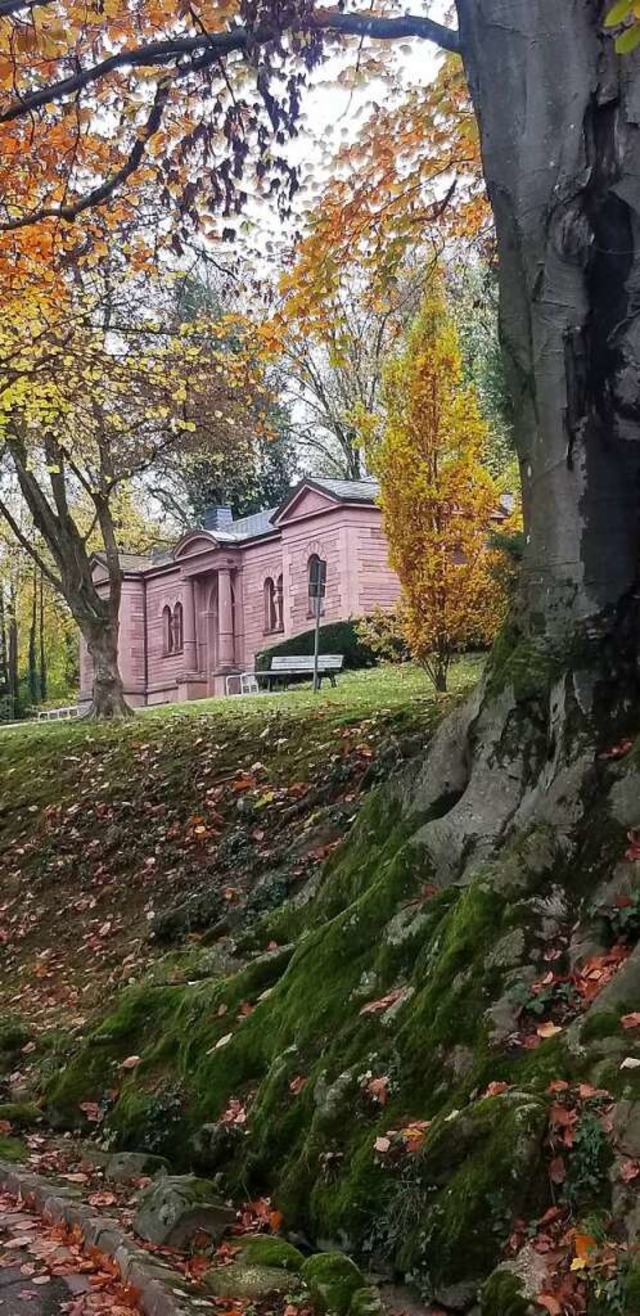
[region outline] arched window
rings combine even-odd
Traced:
[[[284,630],[283,603],[283,575],[281,574],[277,577],[275,591],[275,604],[276,628],[279,632]]]
[[[173,653],[174,640],[172,610],[168,604],[163,608],[162,617],[163,639],[163,651],[165,656]]]
[[[273,578],[269,577],[265,580],[263,588],[264,606],[264,629],[265,633],[270,633],[277,629],[276,602],[276,593]]]
[[[183,609],[182,605],[179,601],[175,606],[173,614],[173,651],[180,654],[183,650]]]
[[[307,567],[308,593],[308,616],[312,617],[316,615],[316,610],[317,604],[314,583],[317,579],[323,565],[326,573],[326,565],[318,554],[314,553],[309,557]],[[320,614],[324,614],[324,596],[320,601]]]

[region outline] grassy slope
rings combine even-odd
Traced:
[[[207,908],[198,922],[212,922],[216,907],[230,931],[244,924],[247,909],[267,909],[298,889],[349,827],[367,789],[421,744],[438,708],[423,673],[410,668],[347,675],[316,697],[307,687],[284,695],[212,701],[148,712],[126,725],[45,724],[0,733],[0,938],[4,944],[0,1009],[15,1011],[39,1025],[80,1026],[114,985],[135,980],[163,950],[148,937],[157,916],[175,904],[202,895]],[[480,670],[477,661],[465,659],[453,673],[453,690],[469,684]]]

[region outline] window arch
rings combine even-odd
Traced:
[[[279,631],[284,631],[283,600],[283,576],[281,572],[277,577],[275,589],[275,606],[276,628]]]
[[[179,653],[183,652],[184,631],[183,624],[183,607],[181,602],[177,602],[173,612],[172,628],[173,636],[173,652]]]
[[[264,610],[264,629],[265,633],[271,633],[277,629],[276,596],[276,589],[272,577],[266,577],[263,588]]]
[[[307,563],[308,614],[309,618],[316,615],[316,598],[313,588],[313,581],[323,562],[318,553],[313,552],[310,556]],[[320,615],[324,614],[324,598],[320,599]],[[324,564],[326,573],[326,562]]]
[[[165,605],[162,612],[163,651],[165,656],[171,654],[173,650],[174,639],[172,611],[170,605]]]

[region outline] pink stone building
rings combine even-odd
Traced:
[[[313,624],[313,606],[309,596],[310,565],[316,556],[328,564],[323,620],[329,622],[365,615],[377,604],[390,607],[399,593],[398,579],[389,566],[375,482],[304,478],[281,507],[234,521],[228,508],[211,508],[204,528],[189,531],[169,554],[155,560],[124,553],[122,561],[124,575],[120,619],[120,666],[127,700],[133,707],[224,694],[226,675],[252,669],[256,653],[272,644],[310,629]],[[81,647],[81,702],[90,699],[92,665],[83,643]],[[108,589],[106,568],[97,554],[94,566],[94,580]]]

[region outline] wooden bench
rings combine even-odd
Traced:
[[[282,682],[287,687],[291,677],[312,679],[314,674],[314,655],[303,655],[301,656],[274,656],[271,660],[270,668],[263,671],[256,671],[255,676],[258,681],[264,681],[269,691],[276,682]],[[332,686],[336,686],[336,675],[343,667],[343,654],[321,654],[318,658],[318,674],[320,685],[323,678],[328,677]]]

